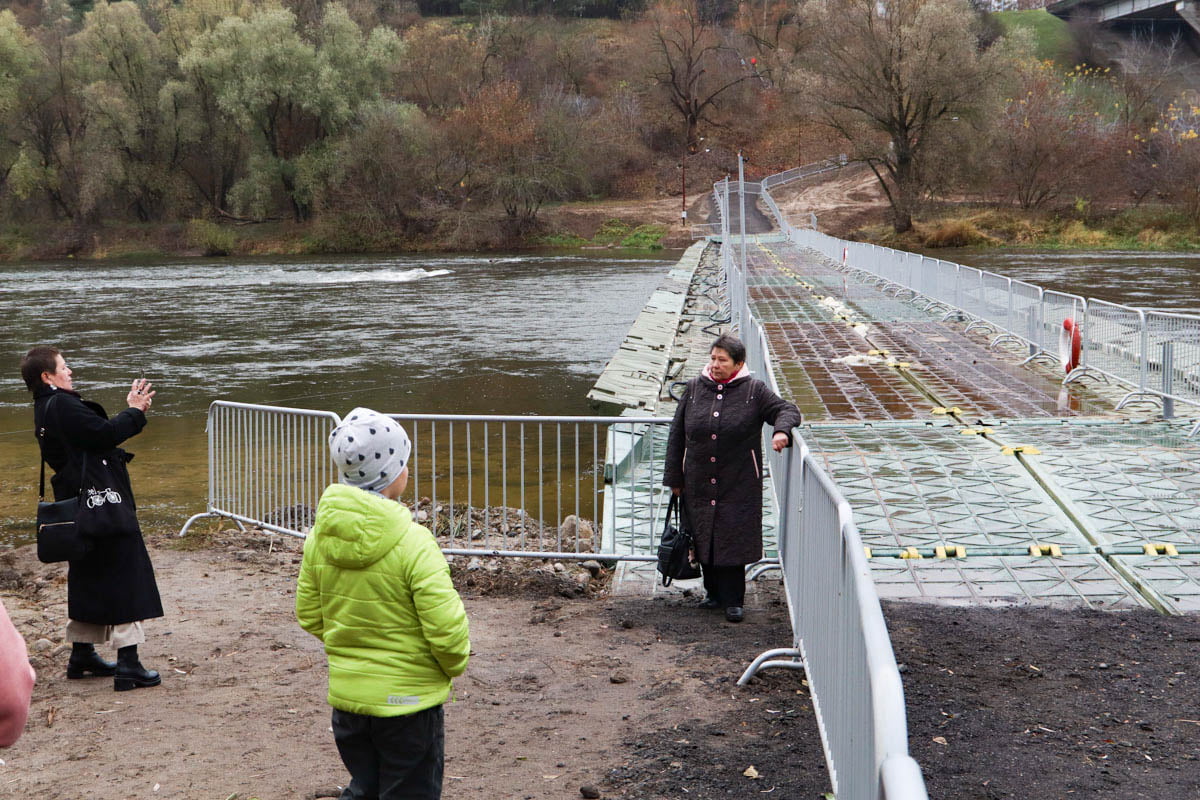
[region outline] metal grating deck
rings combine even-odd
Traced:
[[[918,548],[928,550],[940,545],[965,547],[969,557],[973,552],[988,555],[1028,555],[1030,546],[1058,546],[1064,552],[1090,552],[1089,542],[1012,455],[1004,455],[1001,449],[979,437],[961,435],[961,428],[951,425],[897,424],[885,426],[810,425],[801,434],[815,454],[819,455],[853,509],[864,544],[871,548]]]
[[[763,319],[784,391],[809,408],[804,436],[852,505],[881,596],[951,603],[1031,603],[1113,609],[1147,607],[1175,613],[1200,612],[1200,441],[1187,440],[1188,424],[1117,420],[1110,404],[1092,390],[1064,389],[1050,373],[1020,366],[1017,358],[992,351],[959,323],[943,321],[869,283],[849,279],[824,258],[780,242],[760,247],[752,262],[751,299]],[[954,411],[937,422],[926,421],[935,405]],[[1005,445],[1029,448],[1005,454]]]

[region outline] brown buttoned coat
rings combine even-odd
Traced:
[[[669,436],[663,485],[681,489],[695,540],[697,557],[702,564],[729,566],[750,564],[762,558],[762,425],[772,425],[775,433],[786,433],[791,444],[791,430],[802,422],[798,408],[775,394],[763,382],[747,375],[719,384],[704,374],[689,381],[675,414]]]

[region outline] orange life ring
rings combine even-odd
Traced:
[[[1059,356],[1065,372],[1069,373],[1080,365],[1082,343],[1080,327],[1073,318],[1065,318],[1059,336]]]

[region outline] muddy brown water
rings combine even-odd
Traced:
[[[352,258],[218,259],[157,262],[12,264],[0,267],[0,352],[7,353],[8,368],[0,371],[0,546],[29,541],[38,480],[38,462],[28,393],[18,375],[19,358],[32,344],[53,343],[66,353],[78,391],[114,412],[123,408],[127,382],[143,373],[159,391],[148,428],[128,445],[137,456],[131,467],[144,524],[171,526],[204,509],[207,486],[206,412],[210,402],[219,399],[346,412],[358,404],[394,413],[591,414],[586,393],[679,252],[606,252],[601,254],[403,255]]]

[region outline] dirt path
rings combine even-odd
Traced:
[[[0,590],[17,626],[27,637],[39,677],[27,732],[0,766],[0,796],[57,798],[309,798],[330,795],[346,778],[329,730],[325,661],[318,642],[296,626],[291,608],[299,554],[295,540],[227,536],[202,550],[178,550],[174,540],[161,538],[151,546],[167,617],[150,623],[142,660],[165,676],[162,687],[115,695],[110,680],[65,680],[65,569],[37,563],[29,547],[0,555]],[[473,655],[468,673],[456,682],[456,702],[447,706],[446,798],[578,798],[581,785],[602,786],[607,796],[624,783],[644,782],[633,743],[644,733],[673,729],[678,723],[697,730],[711,726],[747,700],[730,688],[747,653],[789,640],[779,607],[750,612],[750,620],[738,628],[707,612],[642,598],[614,601],[579,588],[577,576],[539,561],[472,573],[461,561],[454,564],[471,620]],[[751,763],[740,758],[724,766],[733,781]],[[681,774],[682,767],[653,764],[652,773]]]
[[[577,572],[537,561],[471,569],[460,559],[452,565],[471,617],[473,656],[447,711],[446,799],[570,800],[592,785],[608,798],[817,798],[830,789],[811,703],[800,673],[768,672],[744,689],[734,683],[750,657],[792,639],[777,584],[766,584],[741,626],[693,607],[696,598],[610,598],[603,577],[583,582]],[[29,725],[18,745],[0,754],[0,796],[60,800],[312,798],[332,795],[346,778],[329,731],[324,654],[291,616],[299,554],[296,541],[227,534],[188,551],[166,536],[151,543],[168,616],[151,623],[143,660],[165,674],[162,687],[117,695],[104,679],[66,681],[64,570],[37,563],[28,547],[0,554],[0,595],[31,646],[39,676]],[[1192,800],[1200,795],[1199,618],[1026,609],[965,609],[892,603],[885,610],[899,663],[904,665],[911,751],[922,766],[933,798],[1142,798]]]
[[[817,216],[819,230],[834,235],[843,235],[869,220],[879,219],[887,213],[887,202],[873,173],[864,166],[851,166],[830,174],[779,187],[771,193],[784,215],[795,225],[807,225],[810,212]]]

